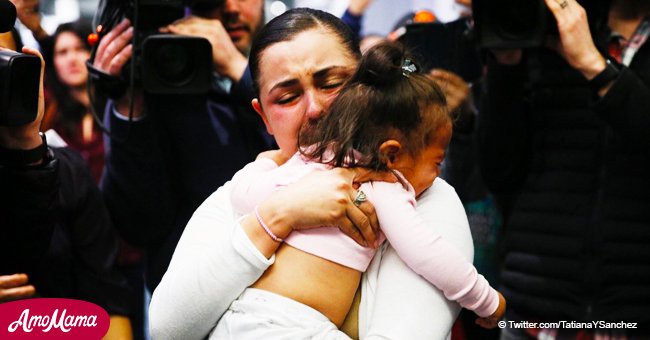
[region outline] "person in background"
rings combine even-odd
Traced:
[[[71,148],[79,152],[87,163],[96,182],[100,179],[104,164],[104,153],[102,132],[96,123],[90,109],[90,102],[87,90],[88,73],[85,63],[90,58],[90,46],[86,38],[91,32],[90,24],[80,21],[60,25],[52,36],[40,41],[46,63],[46,112],[42,127],[43,131],[51,129],[55,130]]]
[[[495,193],[511,194],[514,198],[505,221],[505,257],[500,279],[502,290],[509,303],[508,320],[533,322],[566,320],[581,323],[596,321],[616,324],[597,328],[517,329],[507,327],[501,331],[503,339],[580,339],[603,338],[632,339],[648,337],[650,298],[650,215],[647,208],[650,203],[650,159],[648,155],[650,123],[650,42],[650,3],[645,1],[623,0],[594,3],[605,6],[600,16],[599,8],[584,9],[576,0],[545,0],[556,21],[558,33],[549,36],[547,46],[523,50],[493,50],[489,53],[485,104],[479,118],[482,171],[487,184]],[[619,322],[637,322],[637,329],[616,327]]]
[[[212,78],[212,87],[206,95],[190,95],[178,94],[164,95],[142,94],[142,89],[136,89],[133,111],[126,92],[108,102],[104,118],[112,134],[106,140],[106,166],[101,186],[109,208],[120,233],[127,242],[145,249],[146,263],[145,275],[148,288],[154,290],[165,271],[182,232],[193,212],[207,197],[260,152],[266,150],[274,143],[264,130],[262,121],[251,108],[250,78],[246,61],[252,38],[264,21],[262,0],[228,0],[223,2],[196,2],[191,15],[161,28],[165,32],[206,38],[212,46],[212,59],[216,72]],[[94,68],[110,77],[119,78],[125,65],[130,61],[133,49],[131,40],[134,34],[133,27],[128,19],[122,20],[125,10],[119,1],[107,0],[98,21],[105,26],[93,60]],[[123,21],[110,24],[115,17]]]
[[[349,26],[355,36],[359,39],[361,38],[362,29],[363,25],[363,16],[368,7],[372,4],[373,0],[350,0],[349,4],[346,10],[341,17],[341,20]]]
[[[106,339],[131,339],[130,304],[129,292],[122,277],[113,270],[117,248],[117,238],[99,191],[82,159],[72,150],[65,148],[49,148],[45,136],[39,132],[44,113],[43,76],[44,62],[39,51],[23,47],[22,52],[35,55],[41,58],[41,72],[38,111],[35,121],[19,126],[0,126],[0,184],[3,189],[0,193],[0,224],[3,230],[2,246],[0,246],[0,302],[32,297],[49,297],[78,299],[97,304],[110,314],[110,324]]]

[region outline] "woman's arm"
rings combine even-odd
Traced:
[[[274,261],[273,255],[279,244],[267,236],[253,215],[246,215],[239,223],[235,220],[229,199],[231,183],[227,183],[208,198],[197,210],[188,223],[175,251],[168,270],[153,295],[150,307],[150,325],[152,337],[164,339],[202,339],[208,334],[231,303],[247,287],[257,280]],[[370,210],[363,212],[350,202],[356,191],[352,186],[353,180],[371,179],[362,173],[347,169],[335,169],[310,174],[284,189],[274,193],[271,197],[260,204],[259,210],[265,222],[277,236],[284,237],[293,229],[323,225],[338,225],[357,235],[374,235],[377,225],[376,218],[365,215],[373,215],[372,207],[363,207]],[[382,178],[395,181],[393,177],[378,175],[376,179]]]
[[[455,302],[447,300],[440,290],[434,287],[423,278],[411,270],[399,257],[394,249],[389,246],[376,256],[362,281],[362,297],[359,326],[361,339],[439,339],[449,336],[451,328],[460,310],[460,306]],[[419,198],[417,211],[419,215],[433,229],[461,252],[467,261],[473,260],[473,244],[465,211],[454,189],[441,179],[436,179],[432,187]]]

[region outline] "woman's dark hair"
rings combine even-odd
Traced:
[[[328,112],[315,126],[303,128],[299,134],[300,151],[308,158],[337,167],[365,167],[380,170],[387,170],[387,160],[379,151],[380,145],[388,139],[398,139],[408,153],[415,154],[431,143],[439,129],[451,123],[451,117],[447,109],[445,96],[437,84],[426,76],[416,72],[417,66],[401,45],[396,43],[384,42],[371,48],[363,56],[356,72],[344,87],[331,105]]]
[[[61,123],[61,127],[68,133],[75,133],[78,128],[76,125],[88,111],[87,107],[73,98],[69,87],[63,83],[56,72],[54,64],[55,49],[58,38],[62,33],[70,32],[80,39],[83,47],[90,52],[91,47],[87,40],[88,35],[92,32],[90,23],[83,21],[76,21],[59,25],[54,34],[50,37],[48,42],[43,47],[43,54],[46,62],[45,79],[45,83],[46,87],[50,92],[56,105],[55,110],[50,110],[44,119],[44,128],[50,128]]]
[[[255,92],[259,94],[259,65],[262,53],[270,46],[276,43],[292,40],[296,35],[314,28],[321,28],[334,34],[339,38],[341,43],[353,58],[359,59],[361,55],[359,49],[359,43],[356,36],[345,23],[335,16],[329,13],[315,9],[305,8],[294,8],[276,17],[266,24],[259,32],[254,39],[252,45],[249,60],[250,71],[254,82]]]

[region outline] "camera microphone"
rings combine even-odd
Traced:
[[[5,33],[10,31],[14,26],[16,19],[16,8],[13,3],[7,0],[0,0],[0,33]]]

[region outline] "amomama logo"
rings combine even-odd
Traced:
[[[107,333],[110,322],[108,313],[100,307],[89,302],[78,300],[54,298],[39,298],[35,299],[29,299],[0,304],[0,339],[99,339]]]

